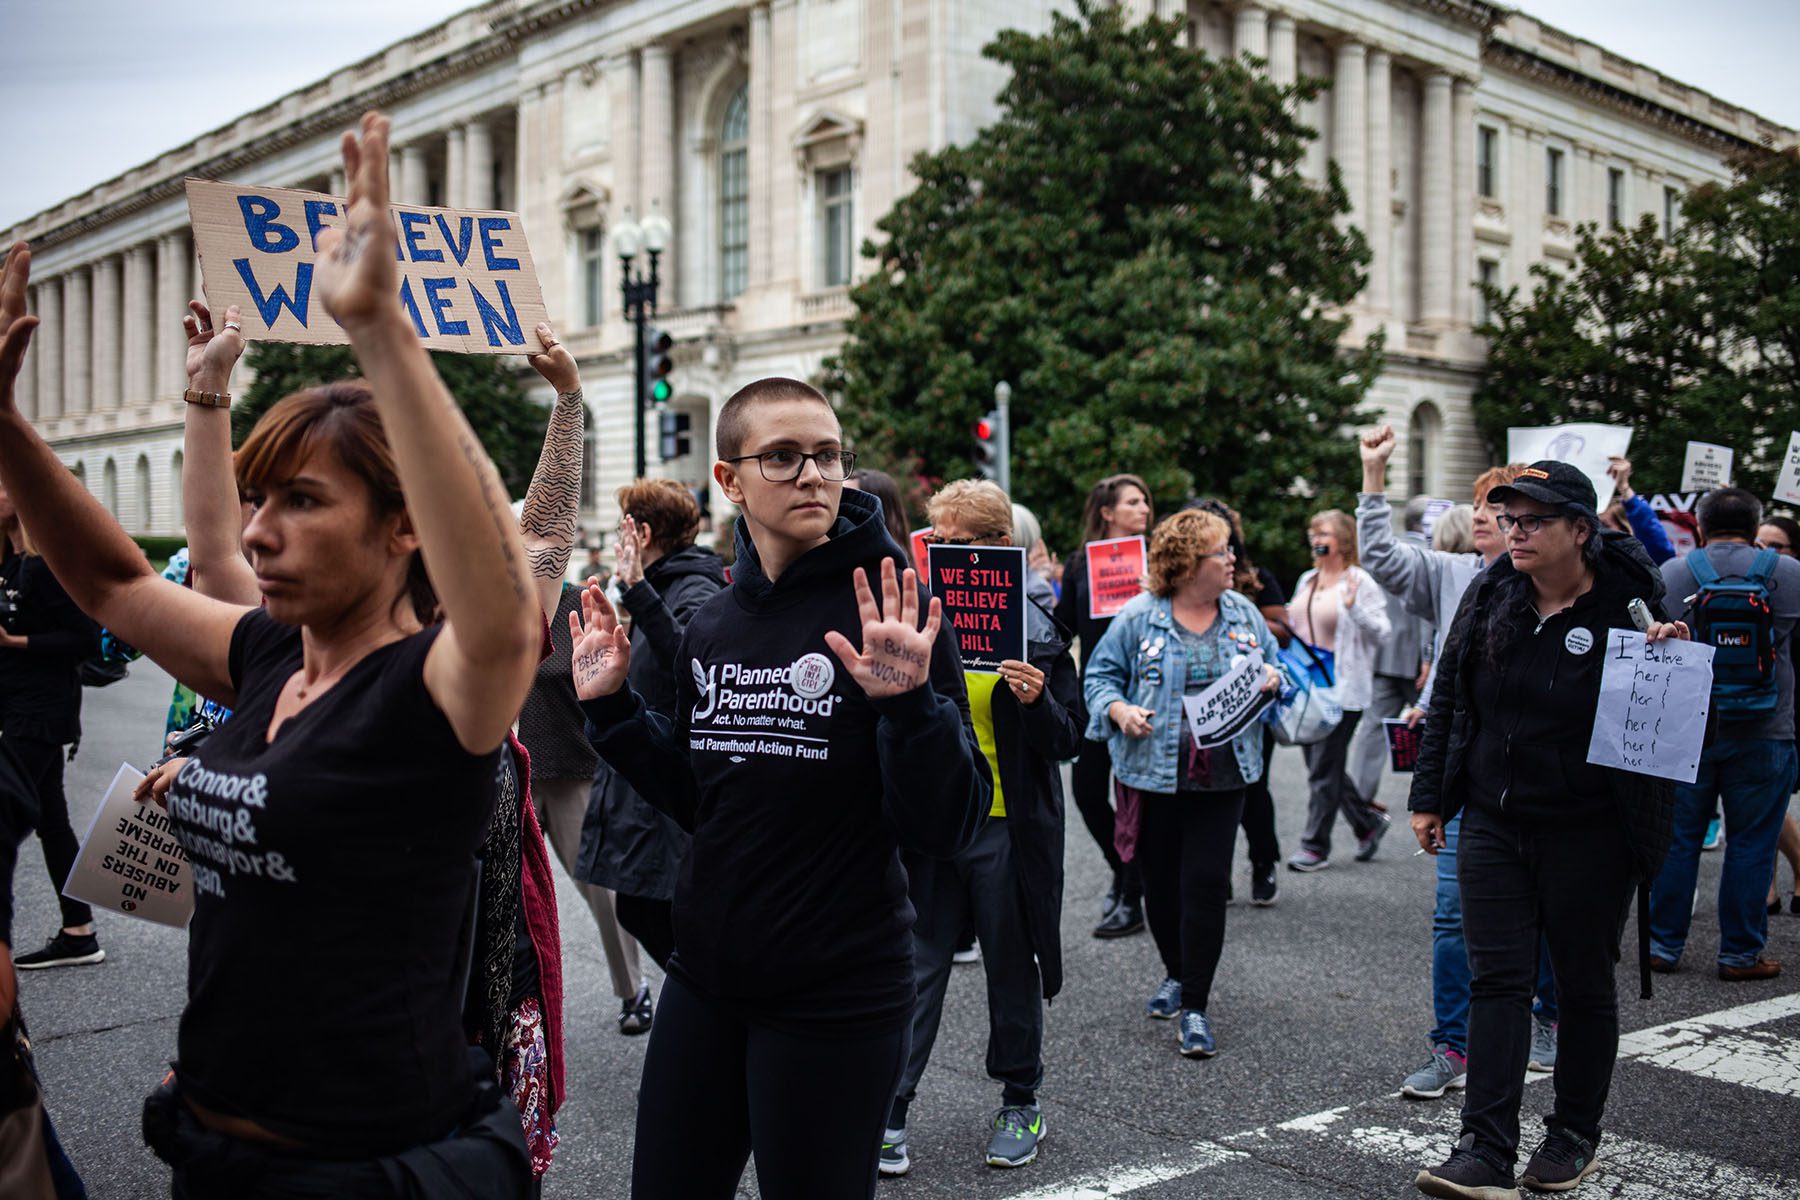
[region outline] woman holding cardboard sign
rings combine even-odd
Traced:
[[[1262,777],[1262,721],[1254,720],[1223,745],[1201,747],[1184,719],[1183,698],[1203,692],[1252,654],[1273,655],[1275,642],[1254,602],[1234,590],[1230,524],[1215,513],[1185,509],[1158,526],[1149,545],[1150,593],[1137,597],[1119,615],[1088,659],[1085,696],[1089,711],[1088,738],[1106,738],[1114,772],[1124,786],[1140,790],[1138,860],[1143,876],[1149,924],[1167,975],[1145,1005],[1148,1017],[1179,1020],[1180,1053],[1195,1058],[1217,1053],[1209,1017],[1210,990],[1223,946],[1231,861],[1248,785]],[[1280,682],[1275,667],[1264,664],[1261,691],[1273,691]]]
[[[1457,1198],[1512,1194],[1524,1076],[1532,1038],[1531,996],[1537,979],[1540,931],[1547,940],[1560,1004],[1554,1107],[1547,1120],[1548,1135],[1528,1163],[1522,1182],[1534,1190],[1568,1190],[1592,1170],[1619,1037],[1613,967],[1634,883],[1644,895],[1668,848],[1674,794],[1670,781],[1587,762],[1610,631],[1633,627],[1632,604],[1661,610],[1664,584],[1638,540],[1602,529],[1591,481],[1573,465],[1545,460],[1489,493],[1509,552],[1486,569],[1465,593],[1441,653],[1409,803],[1413,831],[1423,849],[1434,854],[1445,846],[1445,824],[1462,813],[1458,853],[1463,927],[1472,974],[1467,1079],[1460,1140],[1446,1162],[1419,1173],[1415,1185],[1427,1195]],[[1689,637],[1685,624],[1649,623],[1649,640]],[[1647,941],[1640,956],[1648,985]]]
[[[543,632],[522,543],[499,479],[399,307],[387,195],[388,121],[372,112],[342,146],[351,195],[347,228],[324,234],[313,292],[348,333],[367,381],[299,392],[269,410],[238,456],[239,479],[256,510],[243,533],[265,604],[253,609],[208,598],[164,580],[15,409],[12,386],[36,319],[24,314],[30,253],[22,243],[8,256],[0,296],[0,478],[44,541],[48,559],[81,607],[199,692],[234,706],[234,718],[210,738],[169,790],[169,814],[192,864],[198,900],[189,938],[190,982],[175,1070],[145,1105],[145,1139],[174,1168],[176,1192],[193,1198],[309,1193],[389,1197],[403,1177],[431,1196],[457,1185],[484,1196],[525,1196],[532,1176],[517,1116],[466,1045],[461,1018],[465,945],[481,838],[494,806],[497,753],[530,683]],[[424,623],[441,602],[442,624]]]

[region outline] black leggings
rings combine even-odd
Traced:
[[[672,901],[636,896],[620,892],[615,894],[615,915],[621,927],[630,934],[661,968],[666,970],[674,949],[674,937],[672,919]]]
[[[1275,746],[1275,739],[1265,730],[1263,741],[1263,774],[1258,781],[1247,786],[1241,824],[1244,831],[1250,863],[1256,868],[1271,868],[1282,859],[1276,829],[1274,808],[1270,787],[1272,758]]]
[[[1112,784],[1110,752],[1105,742],[1084,741],[1080,752],[1071,769],[1071,782],[1075,803],[1089,832],[1101,850],[1118,883],[1123,886],[1130,900],[1138,900],[1141,890],[1136,864],[1122,862],[1115,844],[1115,813],[1112,800]]]
[[[752,1024],[728,1004],[707,998],[672,974],[666,981],[652,1030],[640,1085],[632,1175],[633,1200],[731,1200],[752,1150],[763,1200],[872,1197],[876,1186],[879,1145],[907,1052],[906,1028],[869,1036],[803,1036]],[[696,1131],[704,1134],[705,1146],[697,1152]]]
[[[1168,975],[1182,984],[1182,1008],[1207,1011],[1214,978],[1223,947],[1232,856],[1244,802],[1243,789],[1217,792],[1141,793],[1137,860],[1143,876],[1147,921]]]
[[[72,828],[64,788],[63,778],[65,759],[62,746],[50,742],[9,735],[7,739],[36,789],[40,810],[37,831],[50,877],[60,905],[63,927],[76,927],[92,922],[92,910],[86,903],[63,896],[62,889],[78,855],[79,841]]]

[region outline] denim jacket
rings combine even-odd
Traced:
[[[1089,715],[1086,738],[1108,743],[1115,777],[1125,786],[1162,793],[1177,792],[1185,721],[1182,699],[1186,691],[1187,667],[1181,639],[1174,626],[1171,600],[1144,593],[1129,602],[1087,658],[1084,689]],[[1219,620],[1226,621],[1226,634],[1244,650],[1257,649],[1271,662],[1277,645],[1256,605],[1233,590],[1221,594]],[[1230,743],[1243,779],[1250,784],[1262,777],[1263,722],[1255,722]],[[1127,737],[1109,718],[1108,708],[1118,700],[1154,711],[1151,734],[1142,738]],[[1265,710],[1265,721],[1275,711]]]

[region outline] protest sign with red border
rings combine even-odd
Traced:
[[[1146,541],[1142,535],[1089,542],[1085,548],[1088,580],[1089,616],[1092,620],[1113,617],[1141,592],[1147,561]]]

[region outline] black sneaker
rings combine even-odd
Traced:
[[[1095,938],[1117,938],[1139,933],[1145,928],[1142,900],[1127,896],[1121,898],[1120,903],[1092,930]]]
[[[1266,907],[1275,904],[1277,892],[1276,872],[1273,864],[1259,864],[1252,867],[1252,880],[1251,901],[1254,906]]]
[[[1421,1170],[1415,1178],[1415,1186],[1423,1194],[1448,1200],[1520,1200],[1520,1194],[1510,1173],[1496,1166],[1478,1154],[1474,1148],[1473,1133],[1464,1135],[1445,1162],[1435,1167]]]
[[[100,948],[95,934],[72,935],[59,931],[41,950],[14,957],[14,966],[21,970],[29,970],[101,963],[105,958],[105,952]]]
[[[1566,1130],[1553,1128],[1530,1159],[1520,1181],[1526,1189],[1541,1192],[1556,1192],[1572,1190],[1588,1175],[1597,1169],[1598,1161],[1593,1143]]]
[[[653,1004],[648,984],[640,986],[635,996],[624,1001],[619,1019],[620,1033],[628,1036],[639,1035],[649,1032],[653,1023]]]

